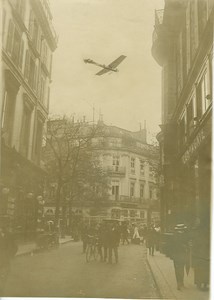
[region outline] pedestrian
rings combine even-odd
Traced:
[[[149,250],[149,255],[150,255],[154,256],[155,240],[156,236],[156,232],[154,228],[154,227],[151,226],[147,231],[147,237],[146,244],[147,242],[147,247]]]
[[[115,263],[118,263],[118,248],[120,241],[120,235],[119,226],[116,224],[112,224],[110,227],[109,236],[108,234],[109,241],[108,239],[109,252],[108,263],[111,264],[112,264],[112,253],[114,252]]]
[[[160,249],[160,243],[161,233],[161,229],[159,225],[158,224],[155,228],[155,233],[156,231],[155,238],[155,247],[156,251],[159,251]]]
[[[18,249],[18,248],[15,242],[13,235],[10,231],[9,226],[9,221],[7,217],[8,216],[1,216],[0,219],[0,296],[3,296],[4,290],[5,285],[10,271],[10,266],[12,258],[14,257]]]
[[[123,245],[124,245],[126,241],[127,244],[129,244],[128,235],[128,231],[127,224],[124,222],[121,226],[121,230],[122,240]]]
[[[81,227],[81,239],[83,243],[83,253],[85,253],[87,247],[88,231],[88,225],[85,223],[83,223]]]
[[[207,290],[208,284],[209,286],[210,268],[210,246],[209,239],[210,241],[209,223],[208,225],[205,221],[202,225],[200,221],[198,218],[197,223],[197,224],[193,231],[192,238],[192,255],[194,274],[194,282],[200,290]]]
[[[174,266],[177,285],[177,289],[180,290],[184,287],[184,269],[186,262],[187,264],[188,250],[188,241],[189,243],[187,232],[187,227],[183,224],[179,224],[174,227],[174,234],[171,240],[171,248],[170,246],[171,252],[171,256],[173,260]]]
[[[103,261],[106,262],[107,262],[108,258],[109,246],[109,242],[110,236],[109,238],[111,227],[110,229],[110,224],[104,223],[103,222],[102,235],[102,241],[104,253]]]
[[[140,237],[137,225],[134,226],[134,231],[132,239],[134,244],[140,244]]]

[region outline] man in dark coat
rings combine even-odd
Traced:
[[[183,224],[179,224],[174,227],[175,232],[171,240],[171,256],[173,260],[177,284],[177,289],[180,290],[184,285],[184,268],[186,263],[188,247],[188,240],[187,229],[185,225]]]
[[[8,223],[6,219],[2,219],[2,216],[0,219],[0,296],[3,296],[3,293],[6,281],[9,274],[10,268],[11,259],[14,257],[18,249],[16,244],[15,243],[13,235],[9,232],[8,227]]]
[[[192,232],[192,241],[193,245],[192,250],[192,254],[194,273],[194,282],[200,290],[201,288],[206,289],[209,284],[210,270],[210,237],[209,224],[198,224],[198,225]]]
[[[118,248],[120,241],[120,233],[119,226],[116,224],[112,224],[110,230],[108,234],[108,238],[109,252],[109,259],[108,263],[111,264],[112,262],[112,252],[114,252],[115,262],[118,263]]]

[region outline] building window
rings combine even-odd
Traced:
[[[140,198],[143,198],[144,196],[144,184],[140,184]]]
[[[3,130],[2,136],[4,140],[4,142],[8,145],[12,144],[11,143],[13,128],[14,119],[15,103],[15,96],[14,96],[7,92],[5,92],[3,105],[2,120],[2,132]]]
[[[144,161],[142,160],[140,160],[140,174],[144,176],[145,174],[144,165]]]
[[[21,37],[21,34],[15,26],[11,19],[10,19],[8,30],[7,42],[6,46],[6,50],[7,52],[11,57],[16,66],[22,67],[23,54],[23,50],[24,44]]]
[[[183,116],[184,117],[180,120],[179,125],[179,145],[181,151],[182,149],[185,144],[185,117]]]
[[[118,200],[119,196],[119,182],[112,182],[112,195],[113,195],[115,200]]]
[[[136,183],[132,182],[130,184],[130,197],[134,197],[135,193],[135,184]]]
[[[36,135],[35,146],[35,159],[38,164],[40,161],[41,149],[42,145],[43,131],[43,124],[42,122],[38,120],[37,123]]]
[[[26,52],[25,66],[25,70],[24,75],[32,89],[35,90],[36,90],[37,82],[37,71],[36,60],[32,53],[28,50]]]
[[[150,197],[151,200],[153,197],[153,189],[151,187],[149,191]]]
[[[211,99],[208,86],[209,82],[208,77],[208,73],[206,69],[198,84],[196,90],[197,111],[197,120],[199,121],[201,118],[206,109],[208,108],[211,102]]]
[[[119,170],[120,158],[119,156],[113,156],[113,166],[115,171],[118,171]]]
[[[31,110],[29,110],[25,105],[24,107],[23,113],[22,126],[21,133],[21,137],[20,141],[21,141],[20,147],[20,151],[23,155],[27,157],[28,153],[29,143],[30,130],[31,120]]]
[[[131,158],[131,169],[133,169],[134,171],[135,167],[135,158]]]
[[[193,101],[191,98],[191,100],[187,106],[187,135],[190,136],[194,130],[194,118],[193,105]]]

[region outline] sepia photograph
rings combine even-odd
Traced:
[[[0,154],[0,298],[73,298],[207,300],[212,299],[211,282],[212,203],[212,116],[214,48],[214,0],[0,0],[1,23],[0,28],[1,43],[0,80],[1,149]]]

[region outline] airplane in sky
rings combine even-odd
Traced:
[[[118,69],[116,67],[127,57],[123,55],[122,55],[119,57],[107,66],[103,64],[96,63],[96,62],[90,59],[84,59],[84,62],[87,63],[93,64],[102,68],[102,70],[95,74],[98,75],[99,75],[99,76],[111,71],[116,72],[118,72]]]

